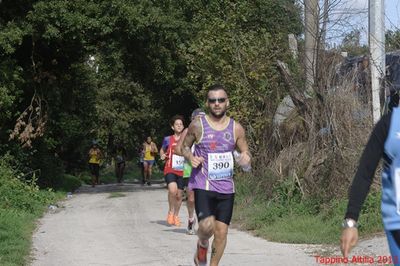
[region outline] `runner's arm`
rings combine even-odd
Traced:
[[[384,153],[384,144],[388,135],[391,121],[391,113],[382,117],[375,126],[371,134],[360,159],[358,167],[349,192],[349,200],[346,213],[344,218],[350,218],[356,221],[358,220],[359,214],[364,201],[368,193],[373,180],[376,169]]]
[[[181,148],[181,152],[183,156],[184,156],[186,160],[190,161],[192,167],[196,168],[200,166],[203,162],[205,160],[201,157],[194,156],[191,149],[192,146],[195,142],[196,141],[200,140],[202,133],[202,128],[201,124],[200,119],[196,119],[191,122],[191,123],[188,128],[187,133],[183,141],[183,145]]]
[[[182,131],[184,132],[182,132],[179,140],[174,148],[174,153],[178,155],[183,156],[182,150],[183,142],[188,130],[188,128],[187,128]]]
[[[251,154],[249,150],[248,144],[246,139],[245,132],[244,128],[242,127],[240,123],[236,122],[235,123],[235,127],[236,145],[239,150],[240,151],[242,156],[240,160],[240,164],[247,165],[245,164],[250,164],[251,158]]]
[[[160,158],[161,160],[165,160],[166,158],[166,153],[168,148],[169,142],[168,144],[169,140],[168,137],[165,137],[163,141],[162,145],[159,152],[160,154]]]

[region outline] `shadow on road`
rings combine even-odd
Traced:
[[[157,224],[166,226],[171,227],[165,220],[159,220],[155,221],[149,221],[152,223],[156,223]]]
[[[122,192],[129,192],[142,191],[155,190],[166,189],[166,185],[165,185],[164,181],[154,181],[151,186],[143,185],[140,182],[126,183],[117,184],[119,183],[109,184],[104,184],[93,187],[90,185],[83,185],[73,193],[75,193],[79,194],[82,193],[99,193]]]
[[[164,230],[162,231],[168,232],[172,232],[176,233],[187,234],[187,230],[184,228],[173,228],[175,229],[168,230]]]

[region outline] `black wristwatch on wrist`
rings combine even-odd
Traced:
[[[348,228],[357,228],[358,226],[357,222],[354,220],[350,218],[345,218],[347,219],[344,219],[342,223],[342,227],[343,229]]]

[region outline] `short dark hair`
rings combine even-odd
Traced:
[[[214,91],[222,90],[225,91],[225,92],[227,95],[227,91],[225,87],[221,84],[216,84],[209,86],[207,89],[207,98],[209,93],[209,92]]]
[[[170,126],[173,126],[176,120],[181,120],[183,124],[184,122],[184,117],[181,115],[175,115],[171,118],[170,122]]]

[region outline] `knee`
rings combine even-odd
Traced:
[[[178,196],[177,195],[177,188],[172,186],[168,188],[170,189],[168,190],[170,195]]]
[[[225,241],[227,237],[228,230],[228,226],[220,222],[216,222],[216,225],[214,231],[214,237],[219,241]]]
[[[176,200],[178,201],[182,201],[182,193],[177,192],[176,195]]]
[[[214,234],[215,221],[215,217],[213,216],[211,216],[204,219],[199,222],[199,233],[200,233],[208,237],[209,237],[213,234]]]

